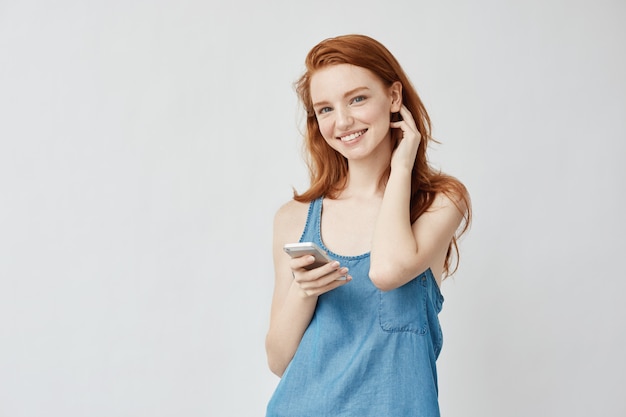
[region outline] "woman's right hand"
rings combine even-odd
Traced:
[[[304,268],[315,261],[314,257],[310,255],[300,257],[294,258],[290,260],[290,266],[295,283],[299,288],[305,297],[315,297],[332,290],[349,282],[352,278],[348,273],[348,268],[340,266],[339,261],[333,261],[314,269],[308,270]]]
[[[333,261],[314,269],[308,270],[304,268],[313,263],[313,257],[309,255],[291,259],[283,250],[285,243],[297,242],[305,226],[310,205],[292,200],[280,208],[275,217],[273,243],[272,248],[275,278],[269,329],[266,338],[266,348],[269,366],[274,374],[281,376],[291,361],[314,314],[319,295],[332,290],[350,281],[350,276],[345,280],[336,280],[348,274],[347,269],[341,268],[337,262]]]

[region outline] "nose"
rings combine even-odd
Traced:
[[[335,113],[336,117],[335,122],[337,129],[344,130],[352,125],[353,119],[349,109],[347,108],[338,108]]]

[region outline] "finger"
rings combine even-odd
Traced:
[[[401,129],[403,133],[401,137],[401,139],[403,139],[409,135],[414,137],[418,140],[422,139],[421,138],[421,134],[417,128],[410,125],[405,121],[401,121],[397,122],[393,122],[389,124],[391,128],[396,128]]]
[[[330,273],[323,277],[323,280],[328,282],[328,283],[332,282],[336,280],[343,280],[347,279],[349,271],[347,267],[342,267]]]
[[[334,289],[347,284],[348,282],[352,280],[352,276],[346,276],[346,280],[338,280],[336,279],[334,280],[319,289],[323,292],[327,292]]]
[[[318,296],[325,293],[333,290],[341,286],[345,285],[352,280],[351,276],[347,275],[345,280],[340,280],[334,279],[327,283],[323,285],[316,287],[311,286],[306,288],[301,287],[304,292],[309,296]]]
[[[404,122],[406,122],[412,129],[417,131],[417,129],[415,121],[412,114],[409,110],[404,104],[400,109],[400,113]]]
[[[296,257],[291,259],[290,262],[290,267],[292,270],[305,269],[303,268],[314,263],[315,259],[312,255],[304,255],[306,256]]]
[[[417,128],[410,127],[404,122],[397,122],[389,126],[392,128],[398,128],[403,132],[399,139],[407,139],[407,138],[416,140],[417,142],[421,142],[422,135]]]
[[[348,268],[340,268],[334,269],[327,273],[323,272],[329,265],[324,266],[301,274],[300,273],[296,280],[302,289],[309,290],[315,290],[324,288],[335,281],[346,281],[348,274]]]
[[[294,272],[294,276],[299,283],[314,281],[319,279],[338,270],[341,264],[337,261],[332,261],[313,269],[306,269],[305,267],[312,264],[315,259],[311,256],[312,261],[310,260],[306,260],[300,261],[300,258],[294,258],[291,262],[292,271]],[[310,256],[305,256],[301,258],[307,258]]]

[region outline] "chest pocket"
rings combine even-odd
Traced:
[[[412,280],[403,286],[388,292],[379,291],[380,300],[379,311],[380,327],[387,332],[410,332],[422,335],[427,333],[428,326],[427,303],[427,284],[426,275],[423,274]]]

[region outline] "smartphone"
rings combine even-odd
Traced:
[[[326,252],[313,242],[302,242],[298,243],[285,244],[283,249],[287,254],[293,258],[309,255],[314,256],[315,260],[313,264],[303,267],[308,270],[314,269],[323,265],[331,261]]]
[[[313,263],[304,267],[305,269],[310,270],[321,266],[331,261],[326,252],[313,242],[302,242],[298,243],[285,244],[283,249],[286,253],[293,258],[308,255],[314,256],[315,260]],[[338,280],[346,280],[345,276],[338,278]]]

